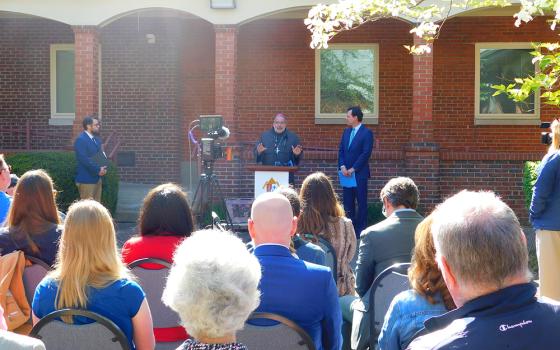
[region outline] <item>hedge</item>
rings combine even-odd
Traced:
[[[76,160],[73,152],[64,152],[54,151],[52,152],[24,152],[5,156],[7,163],[12,166],[12,172],[20,176],[28,170],[38,169],[42,169],[46,170],[53,180],[57,194],[57,203],[60,211],[66,212],[69,206],[80,197],[74,179],[76,171]],[[115,166],[111,164],[106,175],[104,176],[103,181],[102,202],[111,212],[114,216],[116,210],[118,193],[119,179],[117,170]]]
[[[523,190],[524,192],[526,205],[529,210],[532,198],[533,190],[537,177],[537,169],[541,161],[532,162],[534,161],[528,161],[524,163],[523,178]]]

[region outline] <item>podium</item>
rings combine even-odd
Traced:
[[[280,186],[289,186],[289,174],[296,171],[300,168],[296,166],[275,166],[254,164],[246,166],[246,169],[254,172],[254,198],[257,198],[260,194],[273,191]]]

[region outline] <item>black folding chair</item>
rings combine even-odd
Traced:
[[[315,350],[315,346],[313,341],[306,331],[292,321],[278,314],[256,312],[251,315],[245,324],[244,329],[237,333],[237,340],[249,349],[285,350],[286,349],[295,350],[299,349],[304,350]],[[271,325],[257,325],[249,323],[249,321],[261,320],[276,321]]]
[[[41,319],[32,329],[30,335],[43,341],[47,349],[52,350],[65,350],[69,349],[92,350],[130,350],[128,340],[125,335],[119,327],[109,319],[91,311],[71,309],[64,309],[52,312]],[[60,318],[64,316],[79,316],[87,318],[93,321],[92,323],[82,324],[64,323]]]
[[[371,350],[375,350],[379,334],[383,325],[385,316],[394,297],[401,292],[410,289],[410,284],[407,273],[411,263],[399,263],[391,266],[381,272],[373,281],[370,291],[369,308],[370,306],[370,332],[369,345]]]

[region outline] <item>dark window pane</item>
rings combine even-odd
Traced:
[[[480,49],[480,114],[533,114],[535,111],[535,98],[533,93],[525,102],[516,102],[510,99],[504,94],[496,96],[492,96],[495,90],[490,87],[493,85],[502,84],[507,85],[514,82],[514,78],[522,78],[535,74],[535,67],[531,61],[533,56],[529,55],[532,49]]]
[[[344,114],[349,106],[357,105],[362,107],[364,113],[374,113],[374,54],[373,50],[367,49],[330,49],[321,51],[320,56],[320,113],[329,113]]]

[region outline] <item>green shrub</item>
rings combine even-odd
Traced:
[[[381,202],[374,202],[368,204],[367,219],[367,225],[368,227],[377,223],[385,219],[385,217],[382,213],[382,208],[383,206]]]
[[[534,185],[536,181],[537,177],[537,169],[540,163],[540,161],[535,162],[531,161],[527,161],[524,165],[523,176],[523,189],[527,208],[529,208],[531,202],[533,191]]]
[[[25,152],[9,155],[6,158],[7,163],[11,165],[14,173],[20,176],[28,170],[39,169],[44,169],[52,177],[57,193],[57,203],[61,211],[66,212],[71,203],[79,198],[78,191],[74,179],[76,171],[76,160],[73,152],[63,152],[54,151],[50,152]],[[103,180],[102,203],[114,214],[116,210],[119,178],[116,167],[111,164],[106,175]]]

